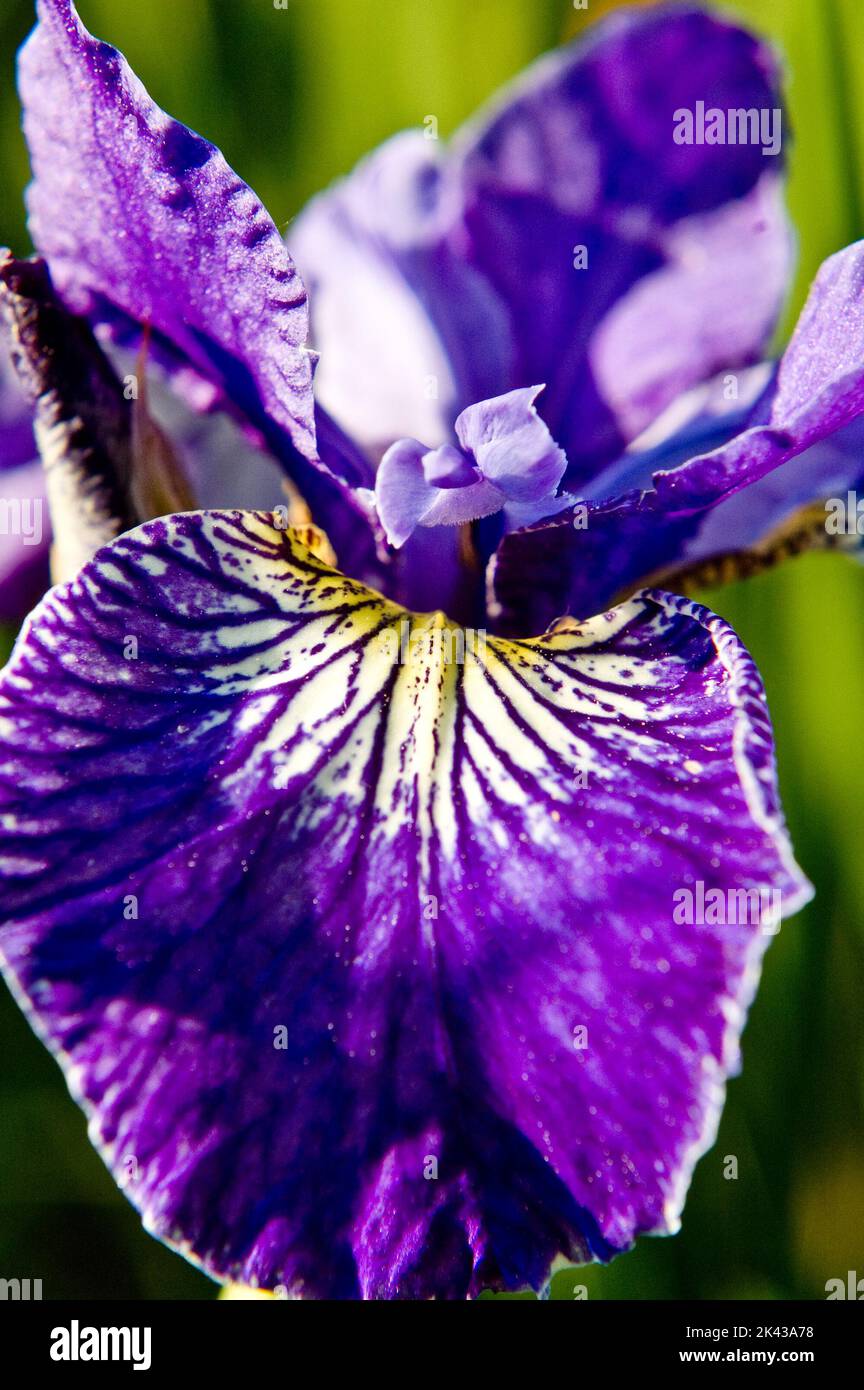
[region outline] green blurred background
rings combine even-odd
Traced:
[[[574,1285],[585,1285],[591,1298],[822,1298],[827,1279],[864,1271],[864,861],[860,820],[864,766],[860,719],[864,689],[864,570],[838,556],[810,555],[760,579],[703,596],[740,632],[763,672],[775,723],[784,800],[800,861],[817,886],[816,902],[785,926],[767,956],[763,982],[744,1037],[744,1075],[731,1084],[718,1142],[698,1166],[680,1236],[645,1240],[610,1266],[561,1272],[554,1281],[553,1298],[572,1298]],[[283,228],[312,195],[390,133],[435,114],[444,137],[500,84],[540,53],[615,7],[606,0],[591,0],[583,13],[566,0],[294,0],[283,11],[267,0],[78,0],[87,27],[123,50],[160,105],[217,143]],[[42,1278],[45,1298],[210,1298],[216,1286],[147,1236],[87,1142],[83,1118],[66,1094],[59,1072],[4,993],[0,1010],[0,1276]],[[864,4],[859,0],[743,0],[716,8],[742,17],[777,42],[785,56],[794,139],[789,199],[799,235],[799,269],[786,320],[787,329],[822,258],[864,233]],[[28,175],[14,84],[14,53],[32,25],[31,0],[4,0],[0,17],[0,243],[27,252],[21,197]],[[723,1178],[727,1155],[738,1157],[738,1180]]]

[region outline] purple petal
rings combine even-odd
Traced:
[[[478,481],[479,475],[477,469],[465,455],[451,445],[443,445],[423,455],[422,463],[424,476],[429,484],[437,488],[461,488]]]
[[[408,439],[395,442],[386,452],[376,473],[375,504],[388,540],[393,546],[402,547],[418,526],[459,525],[499,511],[505,505],[506,497],[495,485],[484,480],[461,486],[435,485],[427,480],[423,463],[432,456],[424,445],[415,440]]]
[[[396,439],[415,436],[437,446],[450,438],[453,420],[462,406],[493,395],[512,374],[512,353],[507,315],[488,283],[442,240],[448,211],[438,198],[442,168],[438,144],[415,131],[397,135],[359,165],[352,175],[312,202],[289,231],[289,243],[309,291],[314,342],[323,350],[314,381],[318,398],[376,458]]]
[[[382,582],[383,569],[373,524],[349,489],[372,478],[366,463],[336,425],[312,405],[312,356],[304,347],[308,327],[305,291],[276,228],[253,192],[235,175],[217,149],[157,108],[120,53],[88,35],[68,0],[38,0],[39,24],[19,56],[19,79],[34,176],[28,196],[32,234],[69,304],[129,340],[142,322],[151,325],[155,353],[198,384],[198,405],[226,405],[248,422],[290,472],[319,523],[326,526],[341,561],[374,582]],[[216,387],[203,403],[199,397],[202,380]]]
[[[775,389],[764,422],[747,429],[717,450],[694,458],[674,470],[657,473],[653,480],[656,495],[647,499],[648,505],[665,510],[693,510],[716,504],[724,494],[736,492],[855,420],[864,410],[864,242],[858,242],[829,258],[819,270],[798,323],[779,365]]]
[[[413,439],[402,439],[389,448],[381,462],[376,477],[375,499],[378,512],[388,540],[393,546],[400,547],[405,543],[434,503],[438,489],[426,479],[422,463],[428,452],[426,446]]]
[[[676,466],[651,470],[658,457],[651,451],[626,457],[599,475],[589,490],[587,524],[576,530],[572,511],[559,515],[548,525],[506,536],[492,565],[493,618],[501,631],[540,631],[564,611],[584,615],[599,611],[624,590],[669,567],[755,544],[801,505],[858,485],[862,478],[857,445],[864,406],[864,242],[856,243],[828,259],[819,270],[804,309],[767,390],[759,392],[760,375],[745,383],[745,397],[756,387],[755,399],[745,399],[743,421],[733,411],[695,422],[695,436],[705,426],[723,439],[719,446],[677,462],[693,437],[693,420],[683,426],[680,439],[665,437],[658,458],[675,457]]]
[[[677,397],[721,370],[726,372],[754,359],[771,336],[788,284],[791,261],[779,179],[770,172],[742,199],[717,210],[684,218],[671,229],[666,240],[667,261],[663,268],[647,275],[610,310],[598,329],[590,353],[591,367],[601,395],[611,406],[623,435],[630,440],[660,415]]]
[[[535,504],[542,515],[554,510],[553,495],[566,468],[566,460],[533,405],[543,386],[533,386],[472,405],[458,416],[454,427],[464,455],[448,444],[428,451],[416,440],[397,441],[384,455],[376,477],[375,498],[388,539],[396,546],[402,545],[419,525],[458,525],[496,513],[512,502],[518,507]]]
[[[459,137],[468,261],[490,279],[510,311],[519,356],[516,371],[521,383],[547,381],[542,414],[569,458],[570,482],[589,476],[684,388],[760,356],[777,318],[790,264],[790,241],[781,199],[778,161],[762,154],[761,144],[680,145],[673,138],[675,111],[702,103],[723,109],[779,110],[776,66],[769,50],[746,32],[694,9],[616,15],[594,31],[586,45],[547,56],[500,97],[491,115]],[[585,269],[573,268],[582,247],[588,257]]]
[[[489,611],[495,630],[505,633],[542,632],[564,612],[585,618],[615,603],[620,595],[647,577],[684,561],[690,546],[712,514],[667,517],[638,508],[659,467],[672,467],[705,450],[729,441],[743,430],[772,388],[771,364],[762,364],[738,375],[736,397],[729,400],[725,376],[684,395],[663,413],[616,462],[605,468],[585,489],[585,501],[574,507],[573,498],[566,495],[556,516],[525,516],[521,528],[504,536],[490,565]],[[752,489],[739,496],[744,512]],[[727,511],[735,498],[717,508],[718,515]]]
[[[456,660],[441,615],[415,618],[334,572],[260,515],[203,513],[158,521],[122,537],[36,610],[2,680],[2,944],[9,978],[43,1038],[56,1052],[104,1157],[152,1230],[221,1278],[322,1297],[462,1297],[483,1287],[542,1286],[554,1256],[607,1258],[641,1232],[675,1229],[694,1162],[711,1143],[769,924],[676,925],[676,893],[781,892],[786,913],[803,903],[809,888],[794,865],[778,807],[770,733],[759,677],[731,630],[701,607],[656,592],[539,642],[467,642]]]
[[[538,414],[533,402],[544,388],[540,385],[512,391],[504,395],[472,405],[462,412],[455,422],[455,431],[463,448],[473,455],[484,478],[501,489],[507,499],[517,502],[534,502],[553,496],[567,467],[567,460]]]
[[[401,547],[419,526],[459,525],[498,512],[505,506],[506,496],[497,486],[483,479],[461,486],[436,486],[427,480],[424,467],[425,461],[435,457],[435,451],[430,451],[416,440],[407,439],[395,442],[385,453],[377,472],[374,497],[379,516],[390,544]]]
[[[273,222],[250,189],[232,171],[216,148],[158,109],[117,50],[92,38],[81,24],[70,0],[38,0],[39,24],[19,54],[19,81],[34,178],[27,197],[34,243],[48,261],[57,286],[78,312],[97,311],[100,298],[165,335],[205,377],[213,379],[254,419],[267,418],[287,433],[302,456],[315,458],[311,358],[306,350],[307,316],[305,292]]]
[[[391,141],[306,212],[291,239],[312,290],[315,342],[321,350],[325,399],[342,421],[381,448],[402,435],[446,443],[448,427],[459,407],[538,381],[547,381],[541,412],[569,459],[569,481],[589,479],[679,393],[715,374],[759,359],[776,321],[790,269],[790,239],[782,203],[780,163],[752,144],[679,146],[673,139],[675,110],[704,101],[724,109],[779,110],[776,65],[768,49],[743,31],[693,9],[616,15],[596,28],[588,42],[554,52],[530,69],[439,156],[437,144],[416,133]],[[426,396],[431,382],[441,384],[437,399]],[[583,247],[588,265],[575,268]]]
[[[719,504],[700,517],[698,529],[682,551],[682,561],[691,564],[719,554],[751,550],[769,538],[802,509],[836,497],[846,502],[848,492],[859,493],[864,485],[864,419],[859,419]]]
[[[447,488],[437,489],[434,501],[423,517],[422,524],[426,526],[447,525],[461,525],[496,513],[506,506],[506,495],[492,482],[483,479],[459,489]]]

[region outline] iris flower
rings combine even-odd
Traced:
[[[781,817],[769,715],[756,666],[726,622],[685,596],[695,575],[742,573],[817,538],[812,511],[836,485],[854,486],[864,388],[862,246],[845,249],[824,264],[782,358],[765,361],[791,267],[780,157],[752,143],[683,145],[672,137],[679,109],[782,111],[774,56],[752,35],[690,7],[623,13],[538,63],[444,147],[421,133],[400,134],[304,211],[284,243],[262,205],[215,148],[158,109],[119,53],[88,35],[69,0],[42,0],[18,69],[34,178],[27,199],[37,262],[5,262],[3,301],[17,364],[34,400],[39,446],[64,502],[53,509],[57,582],[26,622],[2,681],[2,948],[8,980],[88,1116],[91,1138],[149,1229],[217,1278],[313,1298],[465,1298],[485,1289],[544,1288],[554,1261],[609,1260],[642,1233],[675,1231],[695,1162],[712,1144],[745,1017],[778,916],[717,908],[769,896],[788,917],[811,896]],[[127,352],[189,404],[229,417],[271,472],[272,504],[232,509],[203,459],[195,510],[157,504],[182,489],[164,430],[143,428],[113,373]]]

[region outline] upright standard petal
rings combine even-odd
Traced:
[[[740,366],[761,356],[782,304],[790,263],[790,241],[782,199],[782,114],[775,63],[769,50],[749,33],[696,9],[676,8],[617,15],[595,30],[584,45],[543,58],[458,138],[466,259],[487,276],[506,303],[514,325],[519,383],[548,382],[541,410],[569,458],[568,483],[591,476],[679,393],[726,367]],[[764,138],[678,143],[674,135],[680,112],[695,116],[707,107],[731,119],[737,110],[754,111],[779,138],[768,153]]]
[[[445,234],[449,213],[441,187],[447,166],[437,142],[414,130],[397,135],[361,162],[352,175],[312,201],[288,232],[288,242],[309,291],[314,344],[323,351],[314,382],[319,399],[376,459],[397,439],[416,436],[435,447],[450,440],[453,420],[461,408],[501,392],[512,377],[514,357],[507,311],[484,276],[466,264],[460,252],[448,245]]]
[[[216,382],[256,424],[284,430],[303,457],[315,458],[311,357],[304,347],[308,328],[305,290],[275,226],[253,192],[231,170],[218,149],[157,108],[120,53],[93,38],[81,24],[71,0],[38,0],[39,24],[19,54],[19,82],[34,178],[27,198],[35,247],[47,258],[56,284],[76,311],[98,315],[101,300],[167,337],[205,377]]]
[[[607,1258],[641,1231],[674,1230],[694,1163],[711,1141],[763,949],[778,924],[809,892],[792,859],[777,802],[770,732],[758,675],[731,630],[702,608],[657,592],[538,641],[506,642],[453,630],[440,615],[413,616],[328,568],[291,533],[276,532],[259,513],[196,513],[151,523],[118,539],[33,614],[0,684],[2,948],[10,980],[90,1117],[91,1135],[151,1229],[220,1277],[318,1297],[465,1297],[485,1287],[542,1286],[554,1256]],[[768,916],[739,906],[769,895]]]
[[[775,60],[763,44],[739,28],[688,7],[613,15],[581,43],[546,56],[503,93],[443,151],[420,133],[401,135],[363,162],[351,176],[315,202],[291,235],[302,270],[311,276],[314,341],[322,351],[328,406],[382,448],[403,436],[443,443],[456,412],[476,400],[542,380],[548,384],[540,410],[569,460],[568,485],[592,477],[679,394],[717,373],[759,360],[775,324],[788,280],[792,248],[782,196],[782,113]],[[708,109],[731,121],[754,114],[758,129],[717,144],[696,134],[689,145],[675,140],[676,115]],[[411,352],[394,363],[394,345],[410,328]],[[376,385],[356,369],[357,360],[382,368]]]

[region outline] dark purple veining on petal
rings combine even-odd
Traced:
[[[105,1158],[152,1229],[222,1277],[331,1297],[462,1297],[486,1286],[541,1286],[554,1255],[607,1257],[643,1231],[674,1228],[694,1162],[712,1139],[726,1074],[737,1065],[737,1039],[767,936],[755,925],[677,927],[672,892],[701,882],[724,891],[770,885],[793,912],[809,891],[791,857],[777,802],[770,730],[758,675],[731,630],[701,607],[656,592],[538,643],[473,643],[448,660],[440,619],[412,617],[329,569],[262,514],[201,513],[155,522],[121,538],[39,607],[0,682],[3,950],[9,975],[41,1036],[59,1054]]]

